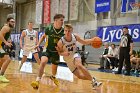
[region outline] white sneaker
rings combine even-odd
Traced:
[[[114,71],[115,71],[116,67],[113,69],[111,70]]]
[[[95,87],[100,87],[98,86],[102,85],[102,82],[98,82],[95,78],[93,78],[92,83],[93,89],[95,89]]]
[[[113,70],[117,72],[118,70],[118,68],[115,68],[117,69]]]

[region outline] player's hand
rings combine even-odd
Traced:
[[[34,48],[35,49],[37,49],[39,47],[38,43]]]
[[[62,52],[62,48],[61,50],[58,46],[55,46],[56,50],[60,53]]]
[[[90,44],[92,44],[93,43],[95,38],[91,38],[91,40]]]
[[[40,48],[38,46],[37,50],[40,51]]]
[[[4,44],[10,47],[12,46],[12,44],[8,42],[7,42]]]

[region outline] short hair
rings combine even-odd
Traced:
[[[128,29],[128,27],[126,26],[124,26],[123,29]]]
[[[64,18],[66,17],[62,14],[56,14],[53,19],[55,20],[56,19]]]
[[[29,24],[30,23],[34,23],[32,21],[28,21],[28,26]]]
[[[8,23],[11,19],[15,19],[13,17],[9,17],[8,19],[7,17],[7,21]]]
[[[113,44],[115,48],[117,46],[113,43],[112,42],[111,47]]]
[[[72,25],[70,24],[65,24],[64,28],[73,29]]]
[[[104,42],[104,45],[109,45],[109,43],[108,42]]]

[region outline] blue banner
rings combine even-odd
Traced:
[[[128,11],[132,11],[132,4],[136,3],[136,1],[134,0],[129,0],[128,9]]]
[[[95,3],[95,13],[106,12],[110,11],[110,1],[112,0],[96,0]]]
[[[132,3],[135,3],[137,1],[133,0],[122,0],[121,12],[124,13],[129,12],[127,11],[132,11]]]
[[[98,36],[103,39],[101,40],[104,42],[120,42],[121,36],[123,33],[122,28],[125,26],[123,25],[119,26],[110,26],[102,27],[98,27],[97,32],[97,36]],[[128,28],[129,32],[129,33],[132,37],[134,42],[140,42],[140,24],[131,24],[133,25],[127,25],[127,26],[129,29]]]

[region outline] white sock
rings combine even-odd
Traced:
[[[41,79],[41,77],[38,77],[37,76],[36,81],[40,81]]]
[[[95,82],[96,81],[95,77],[93,77],[92,82]]]

